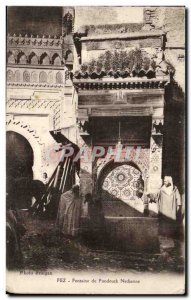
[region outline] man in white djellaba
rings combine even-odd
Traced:
[[[176,238],[177,236],[177,231],[179,224],[179,217],[181,213],[181,205],[182,207],[181,197],[178,188],[173,184],[173,180],[171,176],[165,176],[164,179],[164,183],[160,189],[159,193],[155,194],[156,195],[150,194],[146,195],[151,199],[151,203],[153,201],[157,203],[158,207],[159,225],[159,234]]]

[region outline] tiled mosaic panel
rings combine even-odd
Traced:
[[[141,172],[135,168],[129,165],[124,164],[122,165],[117,167],[108,173],[103,182],[102,187],[103,193],[102,191],[102,196],[108,197],[112,196],[125,202],[129,200],[133,200],[137,198],[136,194],[137,190],[137,181],[141,174]]]
[[[149,168],[150,154],[150,149],[148,148],[139,148],[137,151],[135,148],[135,156],[133,157],[129,157],[132,158],[128,161],[134,162],[140,169],[142,173],[143,179],[144,181],[148,175]],[[98,158],[96,165],[97,178],[100,174],[103,169],[108,162],[109,161],[105,159],[107,158]]]

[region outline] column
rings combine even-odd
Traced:
[[[150,143],[150,156],[149,171],[148,188],[148,192],[151,193],[157,193],[159,190],[162,184],[162,156],[163,136],[163,126],[164,122],[163,115],[163,108],[159,108],[154,111],[152,118],[152,125]]]
[[[91,140],[91,136],[88,134],[82,131],[82,128],[79,128],[78,137],[78,145],[80,149],[80,195],[82,200],[81,213],[81,218],[85,218],[88,217],[88,203],[84,203],[86,194],[90,193],[91,195],[92,193],[92,165],[92,155]],[[81,123],[83,124],[84,123],[81,119]]]

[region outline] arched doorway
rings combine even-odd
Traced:
[[[135,163],[131,162],[117,162],[111,161],[104,167],[100,173],[97,184],[97,192],[102,203],[103,208],[105,216],[114,217],[128,217],[141,216],[143,213],[143,202],[139,193],[140,189],[144,190],[144,182],[142,178],[142,173],[139,167]]]
[[[101,211],[104,217],[104,225],[100,231],[104,233],[104,240],[105,246],[113,250],[138,251],[155,251],[158,246],[158,241],[157,237],[158,231],[158,226],[157,219],[146,217],[144,213],[144,206],[143,197],[144,183],[141,170],[134,162],[118,162],[110,161],[101,169],[97,182],[97,191],[99,203],[101,207]],[[142,185],[142,196],[140,192]]]
[[[33,173],[32,168],[34,159],[32,147],[25,137],[13,131],[7,131],[6,136],[6,162],[7,184],[7,207],[11,206],[15,206],[18,208],[29,208],[31,204],[31,194],[29,190],[33,180]]]
[[[8,131],[6,134],[6,160],[7,176],[10,176],[16,178],[24,177],[33,178],[33,174],[32,170],[34,157],[33,152],[33,150],[30,144],[25,137],[13,131]]]

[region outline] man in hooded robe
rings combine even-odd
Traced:
[[[56,224],[59,229],[61,233],[67,236],[71,236],[73,237],[77,236],[79,231],[80,215],[81,204],[79,194],[79,187],[78,185],[74,185],[71,190],[68,191],[62,194],[60,200],[57,217]]]
[[[181,197],[177,187],[173,184],[173,182],[172,177],[168,176],[164,176],[164,185],[162,186],[158,195],[158,206],[160,225],[159,229],[161,234],[167,235],[176,235],[177,231],[178,219],[178,214],[180,213],[181,207]]]

